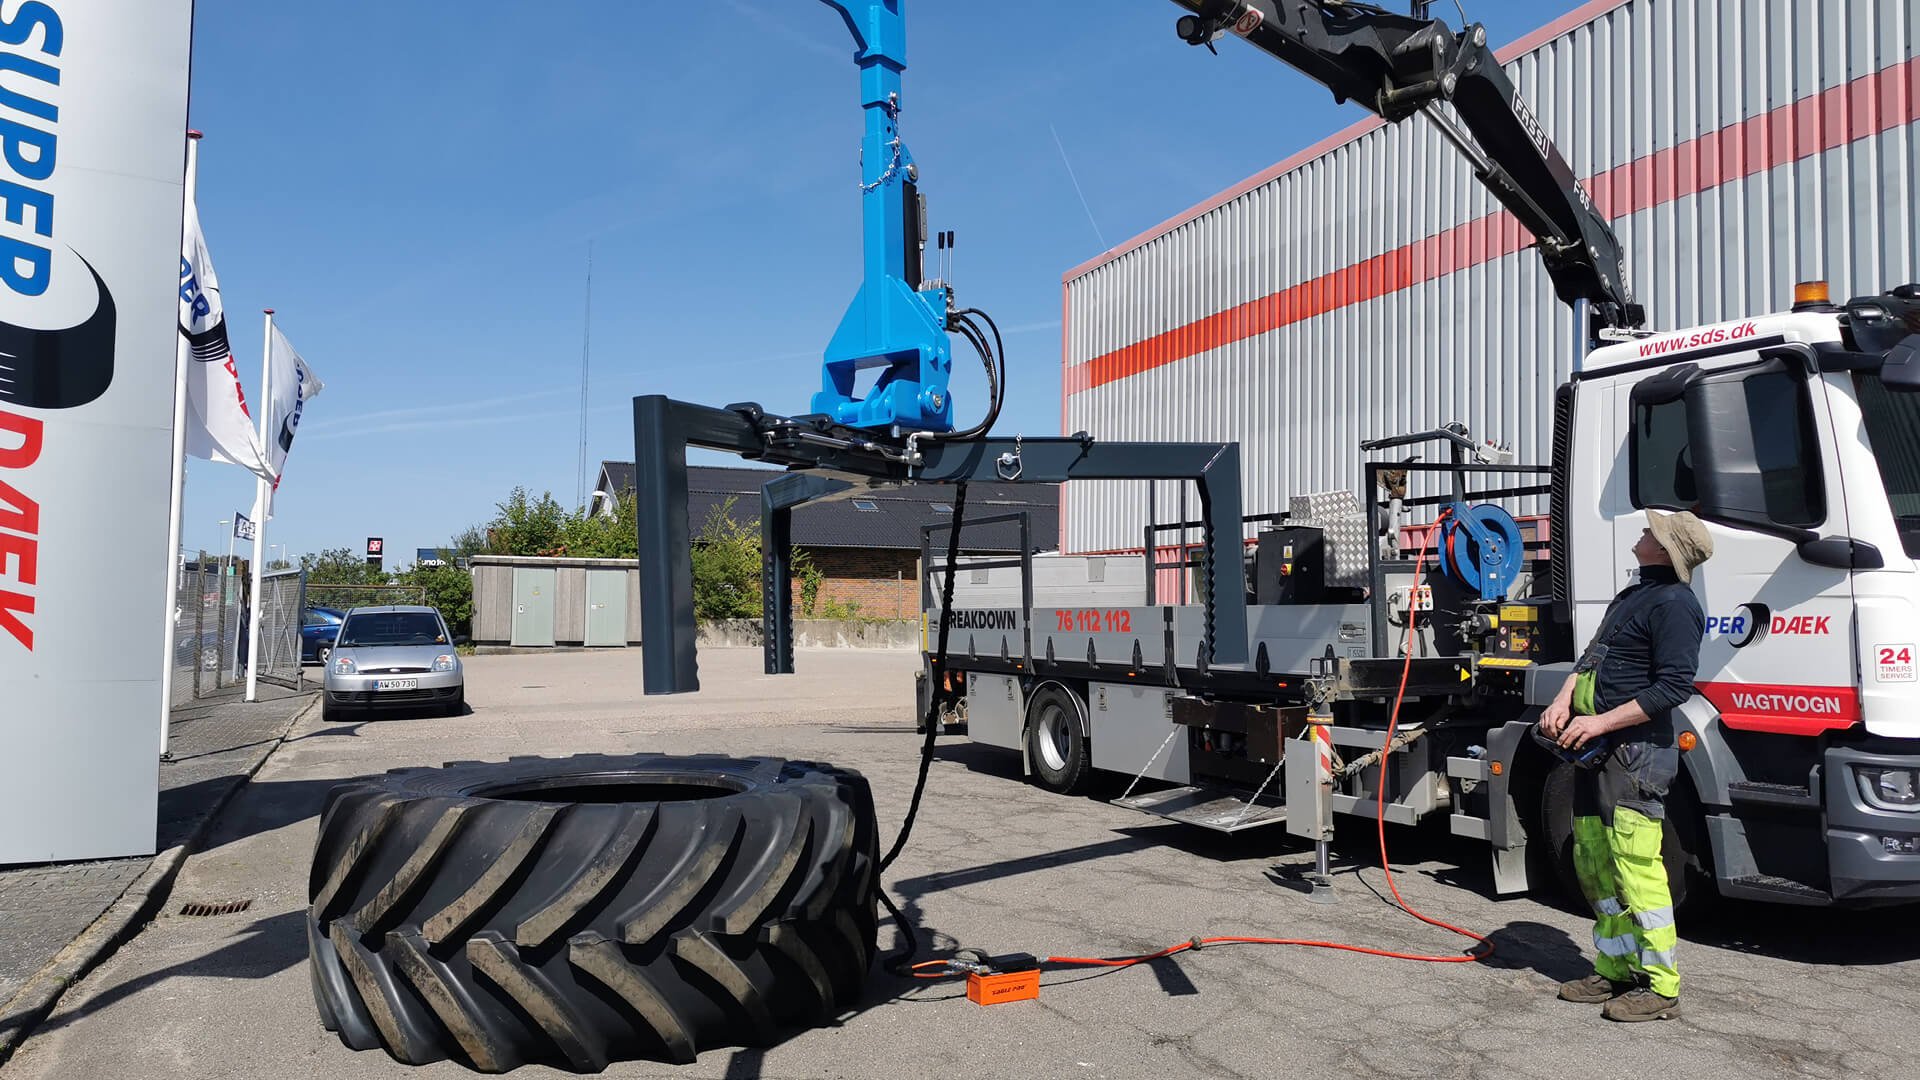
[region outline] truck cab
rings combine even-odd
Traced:
[[[1683,758],[1721,892],[1801,903],[1920,896],[1920,665],[1920,573],[1920,397],[1905,385],[1904,356],[1860,328],[1861,312],[1899,297],[1857,300],[1842,311],[1811,288],[1791,312],[1623,341],[1596,350],[1559,398],[1566,472],[1555,510],[1555,559],[1565,567],[1576,644],[1592,636],[1608,603],[1635,571],[1631,549],[1652,510],[1693,509],[1713,535],[1714,555],[1693,577],[1707,619],[1694,698],[1675,722],[1692,748]]]

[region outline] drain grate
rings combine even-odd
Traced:
[[[189,902],[180,909],[179,914],[188,917],[201,917],[227,915],[243,912],[249,909],[252,902],[251,898],[231,901],[214,903],[204,902]]]

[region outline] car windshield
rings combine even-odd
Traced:
[[[370,612],[350,615],[343,624],[337,643],[338,647],[408,646],[446,644],[446,638],[438,617],[430,612]]]
[[[1867,434],[1897,525],[1903,548],[1910,557],[1920,557],[1920,394],[1888,391],[1877,373],[1855,372],[1856,385]]]

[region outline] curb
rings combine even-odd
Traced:
[[[222,793],[198,820],[184,842],[156,855],[149,865],[107,909],[0,1007],[0,1065],[5,1063],[39,1024],[49,1016],[66,990],[139,932],[165,904],[181,865],[202,844],[219,814],[282,744],[295,725],[318,707],[318,695],[290,718],[270,747]]]

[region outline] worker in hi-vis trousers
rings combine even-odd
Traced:
[[[1660,514],[1649,510],[1648,525],[1632,549],[1640,565],[1639,581],[1622,591],[1610,605],[1591,644],[1539,722],[1541,733],[1565,750],[1577,750],[1604,735],[1611,750],[1576,770],[1574,798],[1574,861],[1582,891],[1595,910],[1595,973],[1559,987],[1561,1000],[1602,1005],[1606,1018],[1629,1022],[1672,1018],[1678,1014],[1680,981],[1675,959],[1677,932],[1662,848],[1664,799],[1680,768],[1670,711],[1692,696],[1704,626],[1703,610],[1691,587],[1692,570],[1712,555],[1712,538],[1692,513]]]

